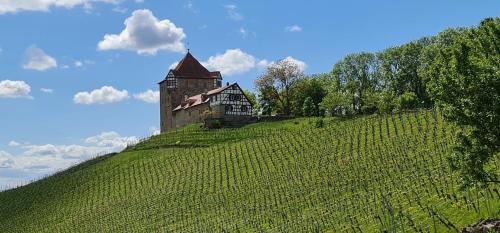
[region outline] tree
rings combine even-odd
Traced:
[[[255,82],[256,89],[260,92],[264,99],[267,99],[276,103],[278,110],[285,115],[290,115],[292,112],[292,102],[293,88],[297,82],[304,77],[303,73],[298,65],[288,60],[282,60],[268,67],[266,73],[258,78]]]
[[[395,94],[395,98],[408,92],[413,92],[416,96],[416,101],[420,104],[414,107],[430,106],[430,100],[426,88],[427,79],[421,76],[418,69],[422,66],[421,55],[423,50],[432,43],[432,39],[428,38],[423,38],[398,47],[396,47],[387,49],[377,55],[380,60],[380,72],[383,84],[386,89]]]
[[[259,108],[257,101],[257,99],[255,93],[252,92],[247,90],[243,90],[243,92],[248,99],[250,103],[251,104],[253,109],[256,110]]]
[[[453,169],[457,170],[462,176],[465,186],[477,184],[500,183],[498,179],[498,172],[488,166],[489,162],[493,156],[498,155],[500,148],[500,18],[493,19],[489,18],[482,21],[479,27],[468,30],[457,37],[450,46],[439,49],[433,62],[428,71],[432,78],[428,85],[428,90],[447,119],[453,121],[464,129],[458,133],[458,142],[450,161]]]
[[[328,115],[332,116],[339,115],[337,116],[349,115],[353,113],[352,104],[352,100],[349,96],[344,93],[337,91],[331,91],[326,95],[320,104],[320,106]]]
[[[302,111],[304,116],[316,116],[317,114],[317,109],[315,106],[311,97],[306,97],[306,98],[303,103]]]
[[[319,116],[320,112],[319,109],[319,105],[327,93],[321,80],[324,76],[312,75],[314,76],[309,76],[303,79],[299,80],[293,89],[292,104],[292,111],[294,115],[303,116],[307,115],[303,110],[304,103],[307,98],[311,98],[311,102],[313,107],[312,116]]]
[[[378,66],[377,60],[375,55],[371,53],[358,53],[349,55],[339,62],[335,64],[332,73],[333,78],[338,86],[339,90],[345,94],[350,96],[352,100],[352,109],[357,113],[361,113],[362,109],[365,104],[365,95],[369,92],[373,92],[377,90],[379,86]]]

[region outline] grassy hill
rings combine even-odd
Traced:
[[[279,122],[254,124],[238,129],[204,131],[194,126],[152,138],[122,152],[95,159],[26,186],[0,193],[0,232],[255,232],[370,232],[391,231],[403,232],[424,231],[451,232],[484,218],[500,216],[500,187],[492,186],[488,189],[458,190],[458,178],[450,172],[445,156],[452,151],[453,135],[458,128],[444,121],[440,115],[430,110],[397,115],[363,117],[347,120],[325,118],[323,128],[316,128],[316,119],[298,119]],[[500,159],[496,158],[494,166],[500,169]]]

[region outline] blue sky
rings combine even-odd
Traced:
[[[32,0],[10,1],[0,0],[0,189],[27,182],[102,153],[119,150],[126,145],[157,130],[159,123],[159,107],[157,101],[157,82],[163,79],[170,66],[183,57],[187,48],[211,70],[222,70],[224,81],[240,83],[244,89],[252,89],[253,80],[264,71],[265,66],[278,59],[290,59],[298,63],[306,74],[329,72],[334,63],[350,52],[377,51],[425,36],[433,35],[449,27],[474,26],[484,17],[500,17],[500,1],[493,0],[473,1],[235,1],[83,0]]]

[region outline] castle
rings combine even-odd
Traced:
[[[160,91],[160,111],[161,131],[162,133],[174,128],[183,126],[190,123],[201,122],[207,117],[225,120],[226,121],[238,121],[252,116],[252,106],[243,92],[237,83],[222,85],[222,74],[218,71],[210,72],[192,56],[188,49],[187,53],[174,69],[170,69],[164,80],[158,83]]]

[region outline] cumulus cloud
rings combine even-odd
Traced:
[[[134,98],[142,101],[148,103],[158,103],[160,99],[159,95],[159,91],[157,91],[147,90],[147,91],[140,93],[134,94]]]
[[[41,49],[34,45],[26,49],[25,53],[26,61],[24,65],[23,66],[24,69],[28,69],[42,71],[57,67],[57,63],[56,59],[52,57],[47,54]]]
[[[73,99],[75,103],[80,104],[84,104],[88,105],[93,104],[104,104],[118,102],[122,101],[128,98],[128,91],[124,90],[118,90],[111,86],[103,86],[102,88],[94,90],[90,92],[80,92],[75,95]]]
[[[285,31],[292,32],[301,32],[302,30],[302,28],[300,26],[296,25],[293,25],[285,27]]]
[[[60,7],[69,9],[78,6],[82,6],[87,9],[92,8],[92,3],[100,2],[104,3],[108,3],[117,4],[123,0],[0,0],[0,15],[8,13],[14,13],[22,11],[49,11],[53,7]]]
[[[6,168],[11,167],[14,163],[13,159],[12,161],[12,156],[7,152],[3,151],[0,151],[0,168]]]
[[[17,185],[63,169],[93,157],[113,152],[121,151],[129,145],[134,144],[138,142],[138,138],[133,136],[129,137],[125,137],[113,131],[103,132],[101,134],[89,137],[83,140],[85,144],[81,145],[76,144],[66,145],[57,145],[51,144],[22,146],[23,151],[19,154],[13,155],[5,151],[0,151],[0,169],[2,169],[0,176],[0,189],[8,185]]]
[[[243,19],[243,15],[238,12],[238,9],[236,5],[230,4],[232,5],[225,5],[224,8],[225,8],[228,15],[232,20],[239,21]]]
[[[151,135],[157,135],[161,134],[160,128],[159,130],[157,127],[152,126],[152,127],[149,128],[149,131]]]
[[[167,19],[159,21],[150,10],[145,9],[134,11],[130,17],[125,20],[125,29],[119,34],[106,34],[103,39],[103,40],[98,43],[98,50],[111,50],[118,49],[134,51],[140,54],[145,54],[154,55],[160,50],[165,50],[175,52],[181,52],[185,51],[183,40],[186,36],[182,28],[178,27],[172,22]]]
[[[130,137],[124,137],[120,136],[117,132],[111,131],[107,132],[102,132],[101,134],[84,139],[86,143],[98,146],[99,147],[104,147],[109,149],[115,151],[121,150],[125,148],[129,145],[136,143],[138,141],[137,137],[134,136]]]
[[[173,69],[180,63],[177,61],[173,63],[172,63],[169,68],[172,69]]]
[[[284,61],[287,61],[296,65],[297,65],[300,70],[303,71],[307,68],[307,64],[303,61],[296,59],[290,56],[289,56],[282,60]]]
[[[16,147],[21,145],[22,144],[13,140],[9,142],[8,145],[12,147]]]
[[[40,91],[44,92],[42,93],[52,94],[53,93],[53,89],[47,88],[41,88]]]
[[[231,75],[240,74],[246,72],[255,67],[257,62],[256,58],[251,55],[246,53],[239,49],[229,49],[223,54],[218,54],[214,56],[209,57],[207,61],[201,63],[207,68],[220,71],[222,74],[230,76]]]
[[[31,91],[31,87],[26,83],[24,81],[20,81],[2,80],[4,81],[0,81],[0,98],[26,98],[31,99],[33,98],[29,95]]]

